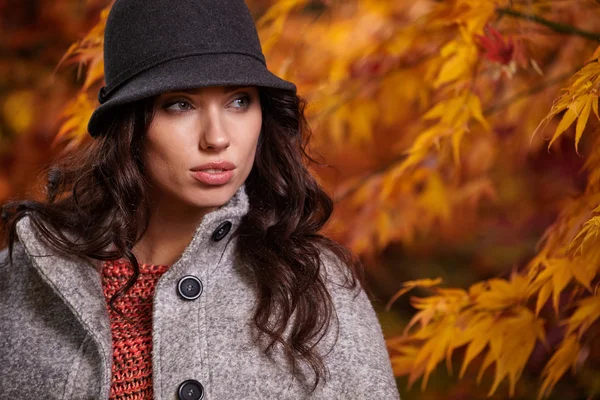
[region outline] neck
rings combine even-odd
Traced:
[[[203,218],[211,209],[201,209],[189,206],[176,205],[163,201],[153,206],[148,227],[143,236],[133,248],[133,252],[140,264],[163,265],[171,265],[176,262],[192,239],[197,227],[201,223]]]

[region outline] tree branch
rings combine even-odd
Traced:
[[[571,25],[550,21],[536,15],[522,13],[510,8],[498,8],[497,11],[500,15],[505,15],[534,22],[547,27],[553,31],[559,33],[559,34],[580,36],[588,39],[600,42],[600,33],[585,31],[577,28]]]

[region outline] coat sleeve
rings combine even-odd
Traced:
[[[328,255],[323,258],[326,285],[330,292],[337,316],[338,324],[334,318],[327,342],[335,344],[324,360],[330,372],[327,394],[319,398],[337,399],[398,400],[399,395],[381,327],[376,314],[366,293],[359,285],[354,289],[349,289],[343,285],[350,273],[345,266],[341,266],[338,259]]]

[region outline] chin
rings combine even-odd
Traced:
[[[204,188],[199,189],[200,193],[197,192],[187,198],[187,203],[195,207],[202,208],[216,208],[225,205],[233,196],[236,192],[238,188],[228,185],[223,186]]]

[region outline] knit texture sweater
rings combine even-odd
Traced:
[[[112,378],[110,393],[110,400],[144,400],[153,398],[152,379],[152,303],[156,284],[161,275],[168,270],[168,266],[144,264],[140,265],[139,275],[134,285],[127,292],[116,299],[112,308],[109,303],[115,293],[124,286],[133,274],[133,267],[126,259],[116,260],[103,263],[102,274],[102,285],[107,304],[112,331],[113,345],[113,355]]]

